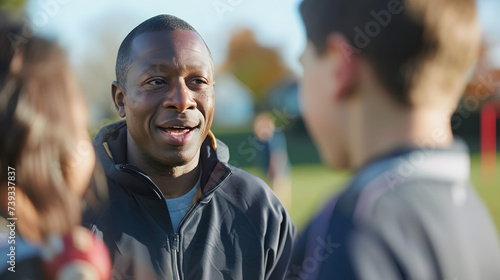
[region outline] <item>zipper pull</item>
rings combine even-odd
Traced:
[[[179,235],[180,234],[176,233],[175,232],[174,237],[172,248],[175,252],[179,252]]]

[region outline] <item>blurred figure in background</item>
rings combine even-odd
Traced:
[[[38,37],[27,38],[21,45],[12,45],[10,39],[20,34],[24,26],[11,21],[8,14],[2,12],[0,22],[0,157],[0,253],[0,279],[110,279],[110,264],[109,253],[104,244],[93,237],[87,229],[78,226],[81,220],[82,198],[90,183],[95,164],[95,155],[87,129],[87,110],[73,74],[67,62],[64,52],[52,42]]]
[[[358,170],[345,190],[329,202],[308,227],[295,250],[289,275],[290,279],[464,279],[470,280],[500,279],[500,248],[497,234],[489,214],[470,183],[470,161],[466,144],[452,135],[450,119],[464,89],[466,74],[477,58],[479,50],[479,30],[474,1],[420,0],[405,1],[387,0],[304,0],[300,9],[307,32],[308,44],[301,59],[304,69],[302,100],[306,123],[322,153],[323,158],[331,167]]]
[[[288,158],[286,139],[284,133],[280,130],[276,128],[273,118],[269,113],[259,113],[254,120],[254,133],[256,137],[259,152],[258,155],[258,164],[265,173],[273,190],[286,208],[290,211],[291,207],[292,198],[290,174],[290,166]]]

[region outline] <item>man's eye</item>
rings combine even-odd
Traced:
[[[205,80],[201,79],[196,79],[194,80],[195,84],[201,85],[202,84],[206,84],[207,82]]]
[[[168,83],[164,80],[162,79],[153,79],[155,80],[151,80],[147,82],[147,84],[152,85],[163,85]]]

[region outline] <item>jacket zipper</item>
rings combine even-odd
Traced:
[[[180,252],[179,245],[180,247],[180,230],[185,221],[188,219],[200,203],[196,201],[181,220],[178,226],[177,232],[174,233],[174,237],[172,243],[172,252],[173,250],[172,259],[172,267],[175,280],[180,280],[180,276],[179,271],[181,267],[179,258]],[[166,208],[168,213],[168,207],[166,203],[164,195],[154,182],[145,174],[133,166],[127,165],[122,165],[122,168],[132,171],[146,178],[153,188],[154,191],[161,197]],[[214,188],[205,194],[204,197],[214,192],[218,188]],[[228,178],[227,177],[219,183],[219,185]]]
[[[179,234],[178,232],[174,234],[174,237],[172,247],[173,254],[171,255],[173,256],[172,261],[173,262],[172,266],[174,277],[174,279],[179,280],[180,280],[179,269],[179,263],[178,259],[179,249]]]
[[[179,242],[180,236],[179,231],[180,225],[179,223],[178,231],[174,233],[174,236],[171,244],[172,252],[172,264],[173,276],[175,280],[180,280],[179,268],[180,266],[178,259],[179,259]],[[145,174],[139,170],[135,167],[130,165],[122,165],[122,168],[131,171],[140,175],[146,179],[150,184],[153,189],[162,200],[168,214],[168,207],[165,198],[163,194],[156,184]],[[181,220],[181,224],[184,219]]]
[[[186,221],[199,203],[195,202],[190,208],[186,214],[181,220],[179,223],[178,228],[176,233],[174,233],[174,238],[172,243],[173,259],[173,265],[174,279],[176,280],[180,280],[180,276],[179,271],[181,270],[180,257],[180,230],[185,221],[185,219]]]

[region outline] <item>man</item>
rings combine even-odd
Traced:
[[[258,178],[226,163],[229,157],[227,146],[215,139],[210,131],[214,110],[214,70],[210,52],[202,39],[192,26],[180,19],[169,15],[160,15],[144,21],[127,35],[119,49],[116,68],[117,81],[112,83],[112,97],[119,115],[127,120],[103,128],[94,140],[95,149],[108,178],[109,190],[109,205],[97,215],[86,214],[85,222],[110,248],[114,268],[113,277],[117,279],[225,279],[283,279],[287,269],[296,232],[287,212],[268,186]]]
[[[450,119],[463,91],[466,73],[475,61],[479,47],[479,33],[474,1],[418,0],[305,0],[300,7],[309,42],[301,59],[304,69],[302,96],[305,121],[325,160],[331,167],[358,170],[345,190],[329,202],[308,227],[295,249],[289,272],[289,279],[468,279],[500,279],[500,250],[497,233],[487,211],[469,182],[469,155],[462,141],[453,139]]]
[[[262,171],[266,174],[272,188],[275,193],[280,199],[287,209],[290,209],[292,200],[290,173],[290,163],[288,159],[286,139],[284,133],[276,127],[273,119],[270,113],[259,113],[255,118],[253,123],[254,133],[256,140],[256,146],[261,147],[262,151],[258,155],[258,164]]]

